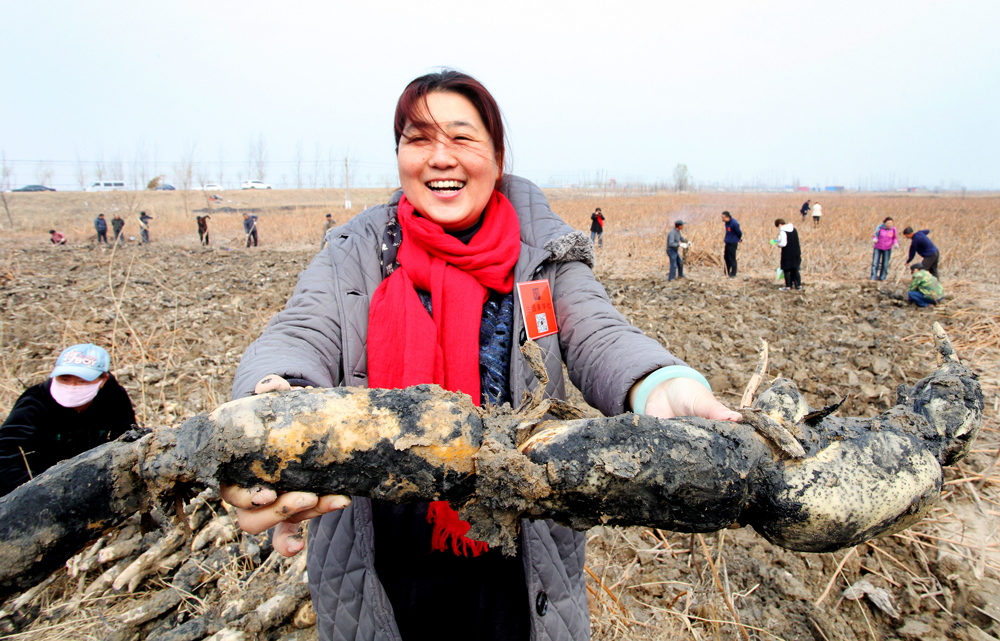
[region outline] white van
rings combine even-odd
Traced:
[[[84,189],[89,192],[104,191],[123,191],[127,189],[124,181],[118,180],[114,180],[110,181],[103,181],[95,182]]]

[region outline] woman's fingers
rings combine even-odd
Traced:
[[[256,534],[271,528],[284,521],[300,513],[313,508],[319,503],[319,499],[315,494],[303,492],[289,492],[279,496],[274,502],[262,507],[247,509],[237,507],[236,511],[239,525],[242,530],[251,534]]]
[[[729,409],[716,399],[710,390],[700,383],[691,379],[678,377],[663,382],[650,393],[646,405],[646,413],[661,418],[671,418],[679,416],[696,416],[713,420],[739,420],[742,415]]]
[[[272,546],[278,553],[286,557],[290,557],[299,553],[305,546],[306,542],[302,532],[302,527],[300,523],[282,522],[276,525],[272,537]]]
[[[284,556],[293,556],[302,550],[305,545],[305,539],[301,530],[301,522],[335,510],[343,509],[352,503],[350,497],[339,495],[326,495],[321,497],[313,508],[307,509],[297,513],[287,519],[276,524],[272,537],[272,544],[275,550]]]
[[[274,502],[278,496],[277,492],[272,489],[259,486],[248,488],[224,483],[220,485],[220,496],[225,502],[238,508],[247,509],[247,510],[262,507]]]
[[[274,374],[263,377],[256,385],[253,392],[255,395],[273,391],[286,391],[291,389],[291,385],[285,379],[280,376]]]
[[[330,512],[343,509],[351,504],[351,497],[340,495],[325,495],[320,497],[316,506],[298,513],[287,519],[286,522],[293,523],[297,523],[317,517]]]

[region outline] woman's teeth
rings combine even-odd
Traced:
[[[465,182],[454,180],[441,180],[437,181],[431,181],[426,183],[429,189],[436,191],[456,191],[461,189],[465,186]]]

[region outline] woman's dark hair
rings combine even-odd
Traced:
[[[54,234],[55,232],[55,230],[49,230],[49,232],[47,233]]]
[[[787,224],[785,220],[783,218],[779,218],[774,221],[774,225],[775,227],[779,227],[782,225]]]
[[[433,92],[449,92],[458,94],[469,100],[477,111],[491,139],[496,155],[496,159],[501,179],[504,171],[505,155],[505,138],[502,114],[495,100],[486,88],[475,78],[455,70],[446,69],[436,73],[428,74],[412,80],[398,99],[394,121],[394,132],[397,154],[400,140],[407,121],[426,134],[431,134],[435,124],[423,121],[420,116],[421,111],[426,111],[426,95]],[[501,183],[498,177],[497,186]]]
[[[883,220],[883,224],[890,221],[893,221],[893,218],[891,217],[887,217]]]

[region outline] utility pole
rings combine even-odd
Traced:
[[[344,160],[345,164],[345,209],[349,211],[352,207],[350,197],[349,169],[349,164],[348,159],[346,156]]]

